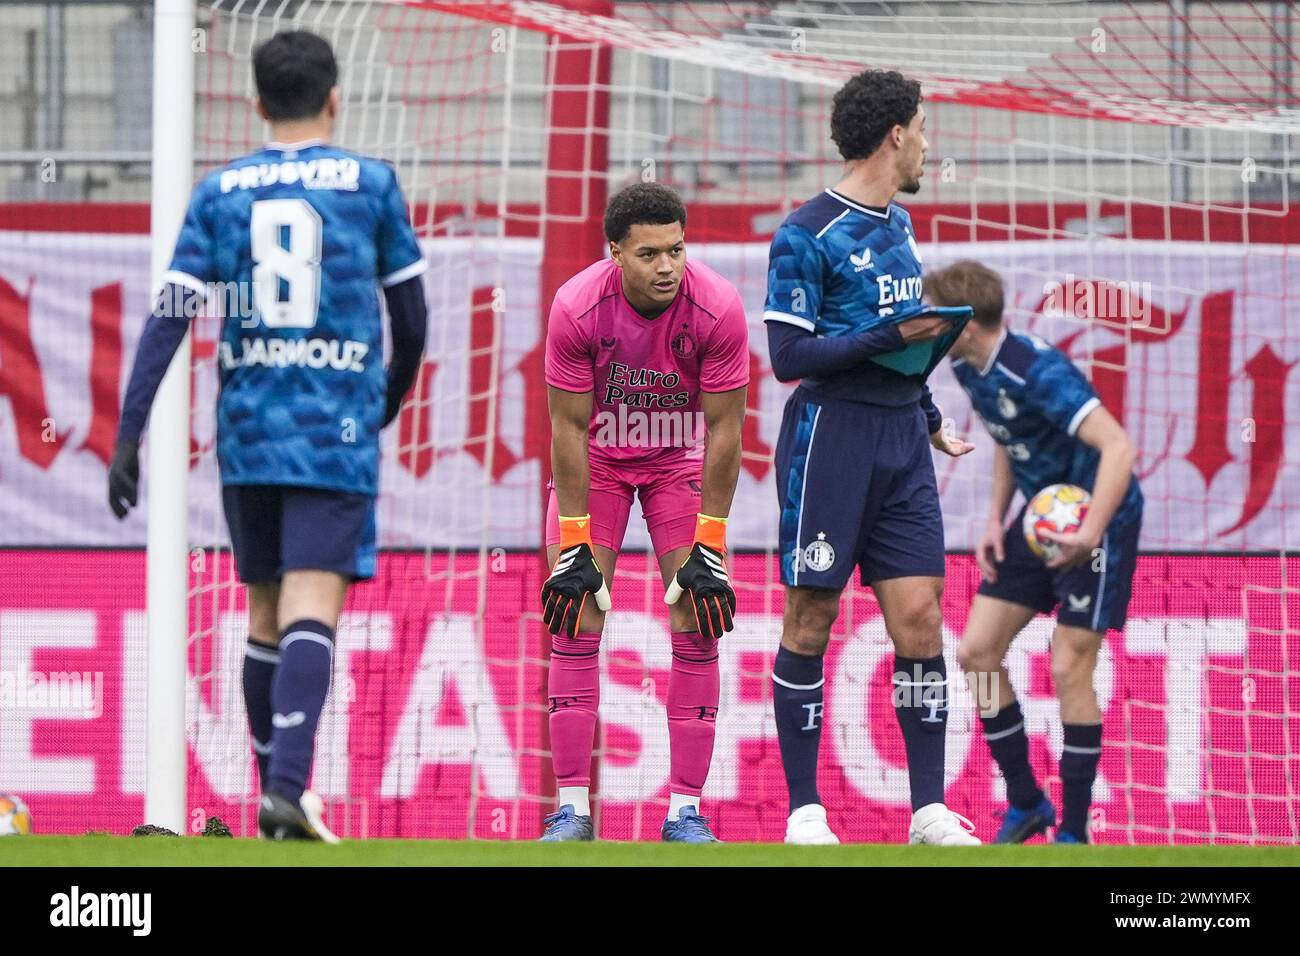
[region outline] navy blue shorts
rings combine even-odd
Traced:
[[[823,398],[798,388],[786,403],[775,459],[780,515],[779,541],[783,582],[787,585],[842,589],[857,566],[862,584],[905,576],[943,576],[945,568],[942,517],[926,421],[919,404],[894,408]]]
[[[1024,508],[1009,527],[1004,538],[1004,560],[997,565],[996,583],[982,582],[977,593],[1017,604],[1046,614],[1057,608],[1057,619],[1062,624],[1100,632],[1124,627],[1136,565],[1142,514],[1122,523],[1112,520],[1099,545],[1105,560],[1092,559],[1078,567],[1058,571],[1050,569],[1030,550],[1022,529]]]
[[[244,584],[264,583],[279,580],[289,570],[321,570],[334,572],[357,581],[374,577],[376,562],[375,496],[311,488],[280,485],[223,485],[223,503],[239,577]]]

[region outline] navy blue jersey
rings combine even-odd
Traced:
[[[385,407],[386,373],[383,363],[381,317],[377,285],[394,285],[419,274],[426,268],[393,169],[385,163],[318,142],[288,145],[274,144],[211,173],[195,188],[166,280],[210,293],[218,285],[226,308],[219,351],[220,381],[217,454],[224,485],[293,485],[372,495],[378,492],[378,438]]]
[[[1088,380],[1066,355],[1036,336],[1007,332],[983,371],[962,360],[954,359],[951,367],[992,437],[1004,448],[1010,461],[1017,488],[1028,498],[1050,484],[1067,483],[1092,491],[1101,452],[1076,437],[1079,426],[1100,401]],[[1124,523],[1140,517],[1143,498],[1135,476],[1112,521]]]
[[[856,204],[829,188],[794,211],[776,231],[770,250],[765,321],[789,323],[820,336],[835,336],[868,330],[921,306],[922,265],[908,212],[895,202],[881,210]],[[897,407],[916,402],[920,397],[922,379],[867,361],[851,370],[804,382],[825,396]]]

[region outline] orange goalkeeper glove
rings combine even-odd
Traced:
[[[666,604],[675,605],[684,591],[688,592],[696,615],[697,625],[702,635],[716,640],[734,627],[733,617],[736,606],[736,597],[730,584],[725,541],[727,519],[701,514],[697,514],[695,540],[688,557],[669,584],[664,599]]]
[[[543,621],[550,633],[557,634],[563,629],[571,638],[576,635],[582,610],[589,595],[594,595],[599,609],[608,612],[612,603],[603,575],[595,559],[590,528],[590,514],[577,517],[560,517],[560,551],[551,572],[542,589]]]

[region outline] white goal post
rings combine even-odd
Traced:
[[[147,484],[147,701],[145,821],[182,833],[186,832],[186,686],[188,618],[188,496],[191,338],[188,332],[161,383],[151,412],[145,478]],[[155,0],[154,20],[151,215],[151,274],[156,288],[168,266],[192,190],[195,98],[195,0]]]

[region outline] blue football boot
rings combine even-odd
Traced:
[[[1045,796],[1037,806],[1027,809],[1009,807],[1005,813],[1000,827],[993,842],[997,844],[1020,844],[1037,834],[1045,833],[1048,828],[1056,826],[1056,815],[1054,807]]]
[[[678,842],[695,844],[720,843],[710,829],[708,820],[697,813],[694,807],[687,806],[680,809],[676,820],[665,820],[661,832],[662,842]]]
[[[595,839],[592,819],[590,815],[576,815],[572,804],[565,804],[554,813],[546,817],[544,821],[545,828],[544,833],[540,838],[540,842],[591,841]]]

